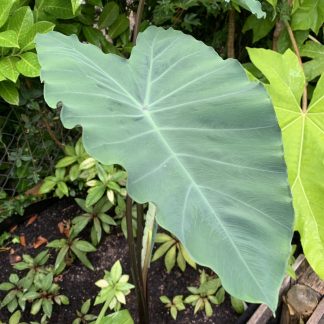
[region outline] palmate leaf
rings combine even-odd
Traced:
[[[97,47],[79,43],[76,37],[67,37],[55,32],[38,36],[36,41],[41,67],[41,75],[45,83],[45,99],[53,109],[60,100],[63,104],[62,121],[68,129],[80,123],[84,129],[83,138],[85,147],[90,154],[104,164],[121,164],[128,172],[128,191],[131,197],[141,203],[152,201],[157,207],[157,222],[176,235],[196,262],[211,268],[219,274],[226,289],[235,296],[243,300],[267,303],[273,311],[276,307],[278,291],[283,278],[290,249],[293,215],[279,128],[269,98],[261,85],[248,80],[242,66],[235,60],[223,60],[209,47],[191,37],[175,30],[149,27],[138,38],[129,61],[112,54],[103,55]]]
[[[308,81],[312,80],[316,77],[321,75],[324,71],[324,45],[312,41],[308,41],[303,45],[302,46],[300,50],[300,55],[303,56],[308,57],[313,59],[303,64],[304,66],[304,70],[306,77]]]
[[[270,84],[266,86],[272,98],[283,136],[285,156],[287,162],[289,181],[291,185],[296,216],[295,228],[299,231],[305,255],[310,264],[320,277],[324,279],[324,219],[323,215],[324,205],[324,179],[323,175],[324,143],[324,75],[319,79],[308,108],[307,113],[303,113],[300,106],[300,102],[305,84],[305,78],[296,56],[292,51],[288,50],[282,55],[270,50],[258,49],[249,49],[249,54],[252,61],[256,66],[266,77]]]

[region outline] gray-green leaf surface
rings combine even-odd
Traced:
[[[131,197],[141,203],[149,201],[157,205],[157,222],[179,238],[196,262],[211,268],[220,276],[225,289],[239,299],[254,302],[265,302],[275,311],[280,286],[283,278],[290,249],[293,220],[293,213],[282,148],[281,135],[270,100],[262,86],[248,80],[242,66],[235,60],[222,60],[213,49],[187,35],[175,30],[150,27],[138,36],[137,44],[128,60],[112,54],[104,55],[96,46],[81,44],[76,37],[69,37],[53,32],[37,37],[37,49],[42,70],[41,75],[45,83],[45,97],[48,104],[55,109],[58,102],[63,102],[62,121],[67,128],[82,124],[84,145],[91,155],[105,164],[120,164],[128,171],[128,191]]]

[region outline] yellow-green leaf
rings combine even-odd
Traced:
[[[17,70],[23,75],[29,77],[35,77],[39,76],[40,70],[40,66],[38,62],[37,56],[35,53],[31,52],[27,52],[20,55],[21,60],[16,63]]]
[[[17,31],[10,30],[6,30],[8,31],[0,32],[0,47],[12,47],[19,48],[18,40],[18,36],[16,32]]]
[[[0,82],[0,97],[1,97],[7,102],[10,104],[14,105],[18,105],[19,103],[19,94],[17,89],[13,83],[9,81],[2,81],[4,82]]]
[[[46,21],[39,21],[31,26],[26,34],[24,38],[23,47],[21,48],[21,52],[29,51],[30,50],[35,48],[35,44],[34,40],[37,33],[46,33],[53,30],[55,26],[53,23]]]
[[[170,273],[174,266],[175,266],[176,260],[176,245],[173,245],[166,254],[165,259],[165,265],[168,273]]]
[[[26,43],[29,41],[28,34],[33,27],[34,19],[33,14],[30,8],[31,7],[24,6],[15,11],[13,15],[10,17],[8,25],[8,29],[16,31],[17,33],[19,45],[21,48],[25,47]]]
[[[312,58],[312,60],[310,60],[304,63],[304,70],[307,80],[310,81],[324,73],[324,45],[310,41],[306,42],[301,48],[300,51],[300,55],[305,57]]]
[[[0,0],[0,27],[4,25],[6,22],[9,16],[10,11],[15,1],[16,0]]]
[[[288,175],[293,196],[293,200],[296,216],[295,229],[299,231],[304,252],[310,264],[320,277],[324,279],[324,219],[323,215],[324,205],[324,163],[324,75],[319,79],[307,112],[301,110],[300,101],[305,83],[305,77],[295,54],[288,50],[282,55],[271,50],[257,49],[248,49],[252,61],[256,66],[266,77],[271,84],[266,85],[273,102],[282,132],[286,163],[288,168]]]
[[[82,0],[71,0],[72,10],[73,14],[76,14],[77,10],[78,10],[82,3]]]
[[[0,59],[0,73],[7,79],[8,79],[13,82],[16,82],[18,78],[19,74],[19,73],[16,67],[16,63],[20,60],[16,57],[5,57]]]

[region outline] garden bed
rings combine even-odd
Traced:
[[[94,299],[99,290],[94,283],[103,276],[105,269],[110,269],[116,260],[120,259],[124,272],[130,274],[127,243],[120,229],[115,229],[110,235],[106,235],[96,251],[88,255],[96,271],[89,270],[77,260],[56,279],[61,287],[61,292],[69,297],[70,304],[66,306],[55,305],[50,323],[60,324],[71,323],[75,317],[76,311],[80,309],[83,302],[89,298]],[[185,311],[178,313],[177,321],[173,321],[168,311],[158,298],[162,295],[170,297],[177,295],[189,295],[186,286],[198,286],[199,278],[199,273],[188,266],[184,273],[176,268],[168,275],[165,269],[162,258],[152,264],[149,273],[149,290],[151,322],[155,324],[176,322],[177,323],[236,323],[238,316],[231,307],[228,297],[220,306],[213,305],[213,317],[207,318],[202,311],[193,315],[193,307],[187,306]],[[14,232],[17,236],[24,234],[26,241],[26,246],[16,244],[8,246],[13,250],[0,253],[1,270],[0,275],[0,282],[7,281],[10,274],[16,272],[10,263],[23,254],[36,255],[45,248],[45,244],[36,249],[32,246],[39,235],[50,241],[61,238],[58,228],[58,223],[64,220],[68,220],[80,213],[79,207],[70,199],[65,199],[51,204],[47,209],[37,214],[37,220],[28,226],[26,221],[18,226]],[[136,303],[135,292],[126,297],[127,307],[136,319]],[[29,314],[28,307],[21,319],[27,321],[40,319],[40,315],[35,317]],[[11,314],[5,309],[1,309],[0,320],[7,321]],[[54,250],[50,250],[51,255],[50,262],[54,264],[55,258]],[[101,304],[93,309],[92,314],[100,312]],[[4,292],[0,292],[0,298],[4,298]]]

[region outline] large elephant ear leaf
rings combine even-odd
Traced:
[[[149,27],[138,38],[129,60],[111,54],[105,55],[95,46],[80,43],[76,37],[67,37],[55,32],[37,36],[37,49],[42,69],[41,75],[45,83],[45,99],[53,109],[59,101],[63,104],[62,121],[67,128],[82,125],[84,143],[87,150],[93,157],[106,164],[120,164],[128,171],[128,194],[139,203],[154,202],[157,207],[157,220],[160,225],[175,234],[182,242],[196,262],[211,268],[220,276],[225,289],[239,299],[254,302],[265,302],[275,311],[280,286],[283,278],[289,253],[292,233],[293,213],[284,160],[280,132],[271,103],[264,89],[260,84],[249,81],[242,67],[236,60],[223,60],[209,47],[182,32],[153,27]]]

